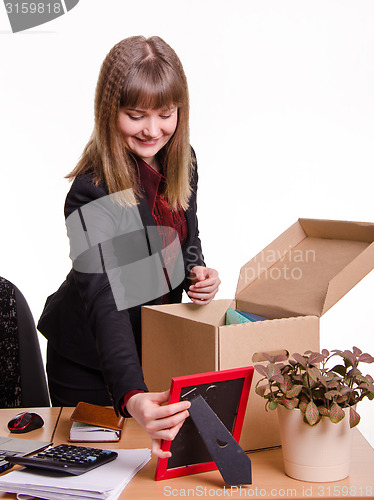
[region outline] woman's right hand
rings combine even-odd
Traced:
[[[168,458],[172,453],[161,450],[161,440],[173,440],[179,431],[185,420],[189,416],[188,409],[190,406],[190,401],[184,401],[171,404],[166,404],[169,397],[169,391],[158,393],[138,393],[130,397],[126,405],[127,410],[148,433],[152,439],[152,453],[161,458]]]

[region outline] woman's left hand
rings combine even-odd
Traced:
[[[221,282],[219,278],[218,272],[214,269],[201,266],[194,266],[190,272],[190,277],[193,283],[189,288],[188,295],[195,304],[201,305],[205,305],[211,302],[215,296]]]

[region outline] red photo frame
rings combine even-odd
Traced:
[[[182,396],[194,389],[198,391],[231,433],[235,440],[239,442],[243,424],[247,403],[253,376],[254,368],[251,366],[240,368],[172,378],[169,403],[175,403],[181,400]],[[218,469],[208,453],[198,432],[190,418],[188,418],[173,441],[162,441],[161,448],[165,451],[171,451],[172,457],[163,459],[159,457],[156,468],[155,480],[161,480]]]

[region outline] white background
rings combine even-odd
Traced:
[[[222,284],[217,298],[233,298],[240,267],[300,217],[352,220],[374,222],[373,202],[374,72],[374,3],[370,0],[191,0],[169,1],[81,0],[74,9],[60,18],[26,32],[12,34],[5,10],[0,5],[0,100],[1,182],[0,215],[1,219],[0,274],[16,284],[26,296],[35,318],[39,317],[46,297],[57,289],[71,268],[62,207],[70,183],[63,178],[75,165],[92,131],[94,90],[101,62],[112,46],[122,38],[137,34],[161,36],[174,48],[182,60],[189,82],[191,105],[191,141],[199,160],[199,216],[201,236],[207,264],[220,270]],[[373,276],[369,275],[322,318],[321,347],[346,349],[355,345],[374,354],[373,299],[374,285]],[[374,446],[374,404],[369,402],[359,406],[362,417],[361,431]]]

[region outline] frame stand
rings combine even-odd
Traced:
[[[213,460],[216,464],[224,480],[227,485],[233,485],[252,484],[251,460],[245,453],[235,439],[201,395],[197,391],[192,390],[181,398],[183,400],[190,400],[191,406],[188,410],[193,421]]]

